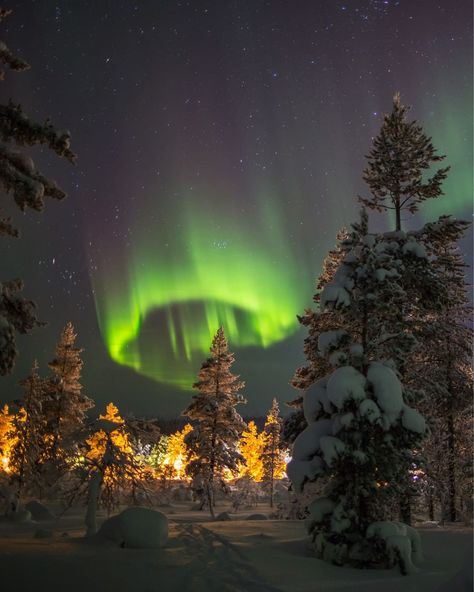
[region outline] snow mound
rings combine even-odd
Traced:
[[[256,514],[252,514],[247,517],[246,520],[268,520],[268,518],[266,515],[258,513],[254,513]]]
[[[328,355],[331,351],[336,350],[340,347],[341,343],[344,339],[348,337],[348,333],[343,330],[332,330],[325,332],[321,333],[318,337],[318,348],[320,355],[324,356]]]
[[[311,424],[310,424],[299,434],[294,443],[292,453],[293,459],[300,460],[310,460],[316,452],[320,450],[320,437],[332,434],[333,421],[329,419],[323,419]]]
[[[318,498],[311,503],[308,508],[312,519],[318,523],[322,522],[325,516],[332,513],[336,505],[334,501],[326,497],[322,497]]]
[[[379,362],[372,362],[367,373],[367,378],[373,389],[375,399],[382,410],[387,421],[390,426],[394,424],[399,417],[404,405],[403,400],[401,383],[392,369],[385,365]]]
[[[335,405],[338,409],[342,409],[347,401],[351,399],[356,400],[362,400],[366,398],[365,388],[366,378],[352,366],[345,366],[336,369],[329,378],[327,385],[327,394],[329,401]]]
[[[423,434],[426,430],[426,423],[424,417],[416,410],[406,405],[405,405],[402,412],[402,424],[406,429],[416,433]]]
[[[323,290],[320,295],[320,305],[322,309],[331,304],[336,308],[346,307],[350,305],[351,301],[349,292],[343,287],[339,285],[335,284],[327,284]]]
[[[414,238],[410,237],[403,247],[402,250],[403,254],[411,254],[421,259],[427,259],[427,253],[425,247],[421,244],[415,241]]]
[[[345,444],[338,438],[331,436],[323,436],[320,440],[320,444],[324,460],[330,466],[344,453],[345,449]]]
[[[419,562],[423,560],[423,556],[420,535],[414,528],[405,524],[399,522],[381,521],[370,524],[367,529],[366,534],[367,538],[378,537],[384,540],[391,557],[394,564],[399,563],[402,573],[412,573],[416,570],[412,560]]]
[[[31,516],[34,521],[51,521],[55,520],[55,518],[48,508],[47,508],[40,502],[36,500],[32,500],[25,505],[25,509],[31,513]]]
[[[314,456],[310,461],[299,461],[293,458],[288,464],[286,470],[287,475],[296,490],[301,491],[303,485],[306,480],[312,480],[319,474],[323,472],[324,462],[319,456]]]
[[[110,518],[103,523],[98,534],[117,543],[122,547],[133,548],[158,548],[162,547],[166,544],[168,537],[168,519],[164,514],[158,511],[142,507],[132,507],[125,510],[119,514]]]
[[[359,415],[366,418],[371,423],[375,423],[381,416],[380,410],[375,401],[369,399],[365,399],[367,400],[362,401],[359,407]]]
[[[331,412],[331,407],[327,397],[326,387],[327,383],[327,378],[322,378],[312,385],[305,393],[303,399],[303,409],[305,418],[308,423],[314,423],[319,412],[323,410],[327,412]]]

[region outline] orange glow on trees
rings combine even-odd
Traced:
[[[11,470],[9,466],[11,451],[15,441],[14,426],[14,415],[9,413],[9,408],[6,403],[0,411],[0,469],[8,474]]]
[[[96,461],[102,459],[106,451],[108,438],[109,436],[114,446],[122,452],[128,454],[132,453],[132,449],[127,432],[123,428],[125,422],[120,415],[117,407],[111,402],[106,407],[106,411],[104,415],[99,415],[99,420],[105,420],[117,425],[117,429],[111,429],[108,435],[105,430],[99,430],[86,440],[86,444],[90,447],[86,455],[87,459]]]
[[[193,429],[190,424],[186,424],[183,429],[173,434],[168,437],[166,454],[163,461],[163,466],[169,470],[169,479],[180,480],[185,478],[185,472],[187,464],[188,448],[185,442],[185,438]]]
[[[240,453],[244,459],[244,463],[239,465],[239,477],[248,477],[257,482],[262,482],[264,475],[264,468],[262,459],[264,447],[264,433],[258,433],[257,427],[254,421],[249,421],[247,430],[242,432],[239,444],[239,449]]]

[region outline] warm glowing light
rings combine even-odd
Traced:
[[[117,430],[110,431],[110,437],[114,445],[120,450],[125,453],[132,453],[132,448],[129,441],[129,436],[122,428],[124,421],[119,414],[119,410],[113,403],[109,403],[106,407],[106,413],[99,416],[99,419],[107,420],[117,425]],[[107,445],[107,435],[104,430],[99,430],[86,440],[89,449],[85,457],[90,460],[100,460],[104,455]],[[114,467],[107,467],[104,479],[106,481],[109,475],[108,474]]]
[[[180,480],[187,479],[186,472],[188,449],[185,443],[185,439],[188,433],[192,431],[192,427],[190,424],[186,424],[182,430],[170,435],[167,439],[167,446],[165,455],[162,463],[165,467],[158,467],[158,474],[163,473],[169,480]]]

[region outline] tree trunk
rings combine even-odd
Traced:
[[[429,519],[430,521],[434,521],[434,501],[432,493],[428,494],[428,503]]]
[[[211,516],[214,520],[215,516],[214,508],[213,489],[213,480],[209,479],[208,483],[207,484],[207,491],[206,491],[209,508]]]
[[[401,211],[400,198],[400,194],[398,190],[395,193],[394,200],[396,219],[396,231],[400,231],[401,229]]]
[[[400,521],[407,525],[411,525],[411,496],[406,492],[399,500]]]
[[[91,536],[97,533],[96,515],[98,502],[102,485],[103,475],[101,470],[96,470],[90,478],[88,496],[88,502],[85,519],[86,531],[86,536]]]
[[[453,412],[450,412],[447,419],[448,429],[448,489],[448,510],[449,520],[453,523],[456,519],[456,503],[455,505],[456,496],[455,461],[455,445],[454,422]]]

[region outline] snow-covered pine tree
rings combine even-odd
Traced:
[[[416,122],[407,120],[408,107],[401,104],[399,92],[394,97],[391,113],[385,115],[380,132],[373,141],[373,145],[367,157],[368,164],[364,172],[364,179],[368,184],[372,196],[358,199],[366,206],[377,211],[393,211],[395,215],[395,239],[402,228],[402,212],[415,213],[421,203],[428,199],[437,198],[443,195],[442,183],[447,176],[450,167],[440,168],[430,176],[426,173],[432,164],[443,160],[445,156],[439,155],[433,145],[431,139]],[[423,332],[422,328],[434,309],[439,309],[443,297],[441,293],[442,285],[437,285],[431,265],[425,265],[421,274],[409,264],[402,275],[403,286],[408,297],[398,310],[398,326],[406,331],[413,339]],[[410,479],[406,478],[407,489],[400,498],[400,510],[403,521],[410,521]],[[404,357],[405,352],[401,352],[396,361],[398,369],[406,386],[411,383],[407,378]],[[420,398],[420,390],[424,385],[411,382],[413,402]],[[418,344],[420,348],[430,347],[427,343],[418,338]],[[417,233],[409,233],[413,237]]]
[[[380,565],[391,566],[398,561],[404,573],[412,567],[412,553],[416,560],[420,550],[415,531],[408,526],[389,521],[391,505],[405,474],[412,449],[418,445],[426,429],[423,417],[408,405],[405,391],[393,364],[393,356],[379,357],[382,345],[391,343],[390,351],[403,351],[411,342],[397,326],[397,305],[406,295],[401,282],[404,250],[408,241],[410,256],[426,259],[425,251],[412,239],[388,240],[387,236],[369,234],[367,214],[362,210],[360,223],[354,224],[345,245],[348,250],[332,280],[325,285],[320,296],[320,314],[338,309],[344,327],[356,328],[353,333],[339,327],[322,333],[318,336],[318,355],[325,357],[334,370],[319,380],[304,393],[303,406],[307,427],[295,440],[287,472],[296,490],[301,491],[311,482],[321,478],[328,480],[326,495],[313,501],[310,506],[312,521],[310,527],[317,555],[333,563],[360,566]]]
[[[331,311],[324,315],[318,313],[319,306],[320,292],[328,282],[332,280],[333,276],[344,256],[345,252],[344,242],[348,237],[347,231],[343,228],[336,235],[337,242],[335,248],[330,250],[323,262],[323,268],[316,285],[316,292],[312,299],[316,305],[316,310],[306,309],[303,315],[297,315],[298,320],[301,325],[308,328],[308,334],[304,341],[304,353],[307,361],[305,365],[297,368],[291,382],[292,386],[300,391],[308,388],[317,380],[326,375],[330,368],[326,360],[317,354],[317,342],[319,334],[329,329],[333,329],[339,324],[337,311]],[[298,435],[306,426],[303,410],[303,398],[301,394],[286,405],[294,410],[283,420],[282,429],[282,440],[287,446],[291,446]]]
[[[54,375],[47,381],[47,390],[43,408],[47,422],[46,457],[52,464],[59,463],[64,460],[73,451],[75,444],[73,435],[83,427],[87,411],[94,406],[93,401],[82,393],[82,386],[80,380],[83,363],[81,357],[82,349],[75,347],[76,335],[73,325],[69,322],[62,331],[56,347],[55,357],[48,365]]]
[[[445,157],[437,154],[430,137],[426,135],[416,121],[406,121],[409,108],[401,104],[399,92],[393,98],[392,113],[386,114],[380,131],[373,141],[373,146],[367,157],[368,165],[364,172],[364,179],[369,185],[371,196],[367,198],[359,197],[360,201],[367,207],[379,211],[394,210],[397,231],[401,230],[401,211],[416,212],[420,203],[427,199],[440,197],[443,193],[441,187],[442,182],[446,178],[449,167],[438,169],[431,178],[423,179],[424,172],[429,169],[432,163],[442,161]]]
[[[423,386],[424,396],[421,406],[434,424],[431,436],[424,447],[424,453],[427,463],[428,479],[441,505],[443,519],[456,520],[459,503],[459,482],[464,482],[470,491],[472,487],[472,452],[471,430],[465,428],[472,422],[472,340],[473,334],[471,322],[472,310],[467,293],[466,276],[467,266],[457,245],[470,223],[442,215],[436,222],[426,224],[417,234],[428,251],[442,299],[439,306],[430,310],[424,323],[420,324],[418,339],[423,342],[424,347],[418,349],[415,357],[407,372],[407,377],[412,383]]]
[[[244,382],[231,372],[231,367],[234,362],[234,356],[228,350],[228,346],[223,327],[220,327],[213,339],[210,351],[211,355],[202,365],[198,375],[198,380],[193,386],[198,392],[182,414],[193,422],[193,430],[186,438],[186,443],[189,447],[190,461],[187,467],[188,474],[194,478],[200,477],[204,483],[205,499],[214,518],[214,514],[216,481],[221,481],[225,469],[235,472],[242,457],[236,450],[240,435],[246,426],[244,421],[234,408],[238,405],[247,402],[239,392],[244,386]]]
[[[10,453],[9,467],[11,476],[11,480],[15,488],[16,510],[21,507],[22,495],[26,489],[36,487],[39,476],[38,471],[44,436],[44,419],[42,411],[42,403],[45,391],[45,380],[38,375],[38,365],[36,359],[28,377],[19,383],[23,388],[23,396],[15,402],[19,409],[13,420],[14,438]]]
[[[282,447],[281,438],[281,428],[282,420],[280,416],[278,401],[274,398],[270,409],[267,415],[263,432],[263,449],[262,453],[263,475],[263,479],[268,488],[270,504],[273,508],[274,496],[274,481],[282,478],[285,470],[285,454],[286,450]]]
[[[21,107],[10,100],[6,105],[0,105],[0,185],[4,193],[12,194],[15,202],[23,212],[27,207],[41,212],[44,205],[44,196],[62,200],[66,194],[52,181],[37,170],[31,158],[20,150],[21,148],[41,145],[47,147],[61,157],[73,162],[76,157],[70,149],[70,132],[57,130],[48,119],[43,125],[31,121]],[[37,319],[35,303],[20,296],[24,285],[18,278],[0,283],[0,375],[11,373],[17,353],[15,333],[25,334],[42,325]],[[30,67],[25,61],[14,55],[4,43],[0,41],[0,64],[16,71],[26,70]],[[11,223],[10,218],[0,218],[0,236],[19,237],[18,231]],[[0,22],[12,12],[7,9],[0,9]],[[0,68],[0,80],[4,79],[4,70]]]

